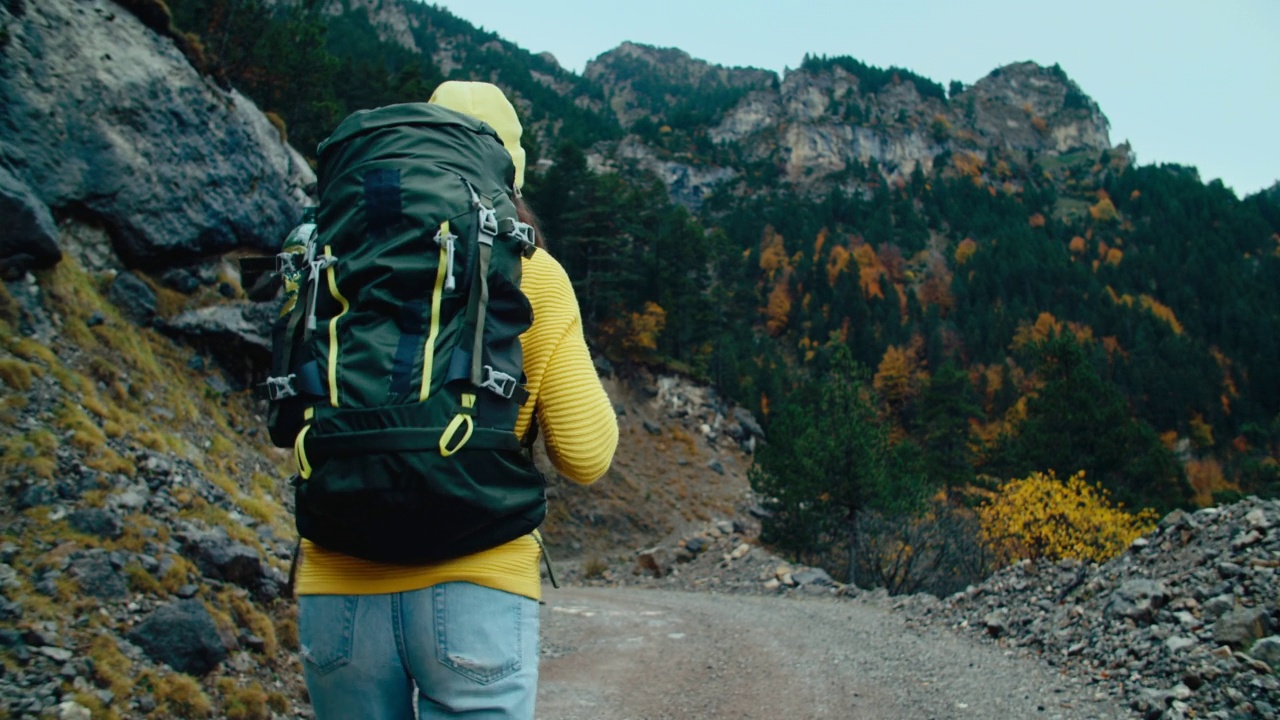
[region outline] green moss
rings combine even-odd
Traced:
[[[135,553],[142,553],[146,551],[147,542],[153,542],[162,546],[168,543],[170,536],[167,526],[148,515],[141,512],[135,512],[125,517],[122,522],[123,530],[121,537],[103,544],[110,550],[124,550]],[[154,531],[154,535],[148,536],[148,531]]]
[[[87,451],[93,451],[103,446],[106,441],[106,437],[99,426],[88,416],[82,408],[69,402],[64,402],[56,414],[54,422],[54,426],[72,433],[71,443]]]
[[[18,424],[20,417],[19,411],[25,408],[30,404],[27,395],[14,393],[0,399],[0,425],[6,425],[13,426]]]
[[[237,504],[251,517],[260,522],[265,523],[279,529],[282,523],[282,519],[289,513],[274,500],[260,496],[253,497],[242,497],[237,500]]]
[[[153,431],[147,431],[134,436],[134,440],[141,446],[157,452],[163,451],[168,447],[163,436]]]
[[[277,489],[277,478],[266,473],[254,471],[250,478],[250,484],[252,488],[269,496],[274,495]]]
[[[104,489],[91,489],[83,493],[81,497],[82,504],[88,507],[99,508],[105,505],[108,494]]]
[[[267,694],[267,705],[272,711],[279,714],[283,714],[287,712],[289,708],[289,700],[284,694],[276,691],[269,691]]]

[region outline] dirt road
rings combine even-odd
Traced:
[[[670,720],[794,718],[798,719],[855,718],[860,720],[1041,719],[1129,718],[1133,715],[1035,662],[949,634],[920,635],[891,612],[863,602],[822,598],[800,599],[672,592],[626,588],[547,588],[542,614],[542,663],[537,715],[540,720]]]

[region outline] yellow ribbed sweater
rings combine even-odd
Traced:
[[[515,432],[522,437],[537,407],[539,427],[551,460],[560,473],[577,482],[587,484],[603,475],[612,461],[618,435],[615,412],[598,379],[584,339],[578,305],[566,272],[545,250],[524,261],[521,288],[530,300],[536,321],[521,337],[529,398],[520,411]],[[540,600],[539,547],[532,534],[489,550],[445,562],[416,566],[405,566],[377,563],[332,552],[303,539],[296,586],[298,594],[373,594],[409,591],[453,581],[466,581]]]

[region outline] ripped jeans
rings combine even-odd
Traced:
[[[304,595],[299,598],[299,640],[307,685],[317,720],[413,720],[415,685],[419,719],[464,718],[468,720],[533,720],[538,672],[539,604],[529,598],[464,582],[452,582],[409,592],[373,595]]]

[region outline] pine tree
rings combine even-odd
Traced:
[[[963,489],[974,479],[974,442],[971,421],[982,416],[968,374],[949,361],[933,374],[921,400],[921,420],[924,438],[924,463],[930,479],[943,485],[949,492]]]
[[[895,477],[887,427],[878,419],[874,394],[870,391],[867,372],[854,364],[847,348],[837,347],[828,371],[788,396],[767,428],[770,440],[758,452],[749,476],[753,489],[766,498],[764,503],[770,514],[763,523],[762,538],[810,562],[832,559],[832,548],[847,547],[842,569],[848,582],[855,583],[857,523],[862,513],[871,510],[891,511],[909,507],[920,499],[919,478]]]

